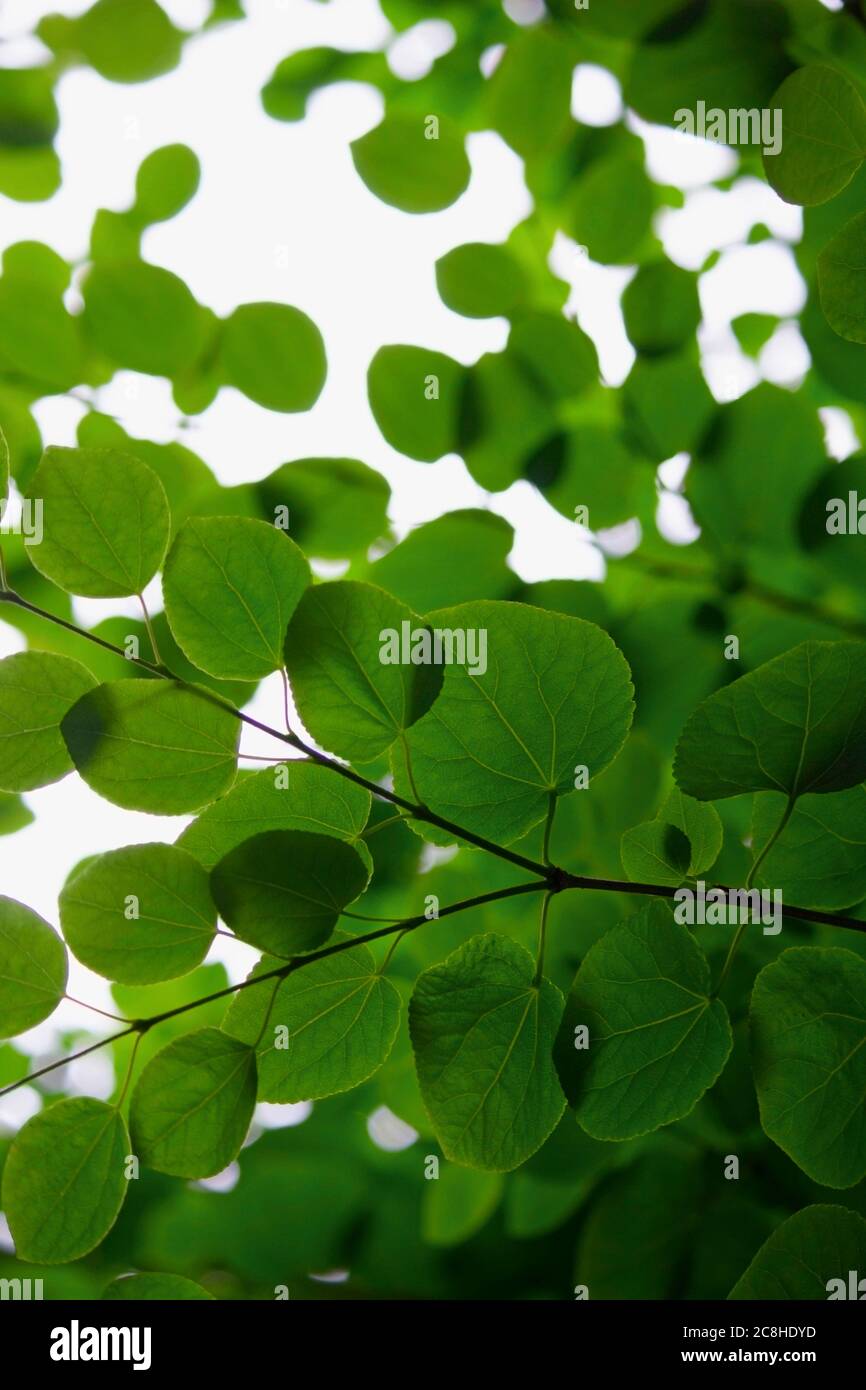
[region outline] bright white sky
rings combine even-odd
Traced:
[[[274,299],[296,304],[312,316],[324,334],[329,360],[328,383],[313,411],[296,417],[267,412],[227,388],[184,436],[226,485],[264,476],[285,460],[312,455],[356,456],[384,473],[393,489],[392,520],[398,535],[456,506],[490,506],[518,528],[511,564],[527,580],[600,574],[597,553],[524,482],[488,500],[454,455],[433,465],[411,463],[382,441],[366,404],[365,367],[382,343],[417,343],[449,353],[466,363],[505,344],[507,322],[466,320],[445,308],[435,290],[434,261],[466,240],[502,241],[531,208],[519,158],[492,132],[469,137],[473,181],[456,205],[438,214],[412,218],[375,200],[354,172],[348,143],[378,123],[383,109],[378,91],[355,84],[327,89],[314,97],[303,124],[275,123],[261,110],[259,92],[280,57],[315,44],[368,49],[388,41],[390,31],[374,0],[247,0],[248,22],[225,26],[189,43],[178,70],[146,85],[115,86],[88,70],[71,71],[60,82],[62,188],[47,204],[18,204],[0,196],[0,248],[26,238],[45,241],[72,261],[84,255],[95,209],[130,205],[137,167],[147,153],[165,143],[186,142],[196,151],[204,168],[200,191],[180,216],[146,233],[143,255],[181,275],[199,299],[223,315],[244,300]],[[702,281],[704,370],[719,400],[739,396],[760,378],[794,384],[809,361],[794,325],[782,326],[755,367],[740,352],[728,323],[749,309],[788,317],[800,310],[805,291],[786,241],[798,238],[801,216],[757,180],[742,180],[730,193],[701,187],[735,168],[735,157],[723,148],[633,122],[645,139],[652,176],[687,190],[685,209],[661,213],[656,227],[674,261],[698,269],[712,249],[730,247]],[[87,853],[134,843],[175,839],[186,821],[126,812],[100,800],[74,775],[26,798],[39,815],[35,825],[0,841],[0,893],[25,901],[56,926],[56,896],[72,866]],[[618,298],[633,271],[592,265],[562,236],[553,264],[574,286],[569,309],[596,341],[606,382],[621,383],[634,359],[622,326]],[[124,372],[99,393],[99,407],[119,417],[131,434],[163,441],[178,437],[178,415],[166,381]],[[617,83],[598,69],[582,68],[576,80],[574,113],[591,124],[608,124],[622,113]],[[0,17],[0,37],[19,38],[45,13],[83,11],[83,0],[5,0]],[[401,72],[415,72],[448,40],[447,25],[433,21],[400,39],[391,56]],[[69,398],[53,397],[35,409],[46,443],[72,444],[82,407]],[[98,1017],[65,1003],[52,1019],[15,1043],[38,1056],[51,1049],[59,1026],[99,1025]],[[100,1054],[76,1064],[66,1084],[93,1095],[110,1089],[105,1059]],[[70,993],[110,1008],[107,984],[72,961]],[[160,0],[180,27],[196,26],[207,8],[203,0]],[[0,1118],[18,1125],[37,1105],[25,1088],[0,1103]],[[37,42],[3,44],[0,64],[29,64],[46,56]],[[277,678],[262,686],[251,709],[268,721],[280,722]],[[86,621],[136,608],[123,602],[78,600],[75,611]],[[845,453],[854,443],[842,412],[827,413],[832,452]],[[217,940],[233,980],[245,974],[254,952]],[[781,239],[750,247],[737,245],[760,220]],[[0,658],[22,648],[17,632],[0,623]],[[244,738],[246,752],[266,751]],[[685,526],[673,503],[674,525]]]

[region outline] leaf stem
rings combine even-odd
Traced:
[[[26,1085],[30,1084],[39,1078],[61,1068],[69,1065],[73,1062],[101,1048],[130,1035],[139,1030],[134,1024],[122,1031],[104,1038],[69,1056],[48,1064],[18,1081],[7,1086],[0,1091],[0,1098]]]
[[[121,1091],[115,1107],[119,1111],[125,1098],[130,1082],[137,1053],[143,1034],[138,1032],[133,1044]]]
[[[128,1021],[124,1017],[101,1009],[85,1001],[80,1000],[66,993],[62,996],[70,1002],[87,1009],[113,1021],[124,1023]]]
[[[549,866],[550,862],[549,853],[551,834],[557,807],[557,796],[555,792],[550,792],[548,799],[548,808],[544,831],[542,854],[542,859],[545,865]]]
[[[535,973],[533,980],[533,987],[538,988],[542,982],[546,939],[546,930],[550,903],[553,893],[547,892],[543,898],[539,927],[538,944]]]
[[[241,711],[218,693],[186,681],[174,675],[167,667],[139,658],[128,657],[122,649],[102,638],[29,602],[13,591],[0,592],[0,602],[11,603],[66,629],[133,663],[157,677],[171,680],[203,699],[217,704],[241,722],[292,746],[312,760],[360,786],[379,798],[390,802],[408,812],[412,819],[435,825],[453,835],[528,872],[547,879],[549,871],[545,866],[498,845],[436,814],[423,805],[417,805],[357,773],[350,768],[313,748],[293,733],[283,733]]]
[[[153,626],[151,620],[143,595],[139,592],[137,595],[142,611],[145,625],[152,651],[154,659],[157,665],[162,665],[161,658]]]
[[[797,798],[796,793],[792,793],[788,798],[783,814],[776,828],[763,848],[753,861],[747,876],[745,885],[746,891],[751,888],[758,870],[783,832],[790,818]],[[728,951],[715,989],[712,996],[714,998],[718,996],[726,980],[746,929],[747,923],[742,923],[735,934]]]
[[[381,938],[397,934],[401,936],[431,921],[425,913],[336,943],[304,956],[292,958],[284,965],[254,977],[250,977],[200,998],[150,1017],[131,1021],[128,1028],[95,1043],[70,1057],[58,1060],[0,1090],[0,1098],[87,1054],[133,1033],[143,1034],[160,1023],[267,981],[278,981],[314,962]],[[464,900],[441,909],[438,917],[443,918],[493,901],[544,890],[542,882],[524,882]]]

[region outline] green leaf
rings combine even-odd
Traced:
[[[343,909],[365,889],[368,875],[364,862],[350,845],[333,837],[295,830],[276,830],[257,835],[230,851],[214,868],[211,875],[211,890],[223,919],[241,939],[283,958],[314,949],[329,937]]]
[[[825,1301],[829,1298],[861,1298],[859,1288],[850,1293],[849,1271],[856,1270],[855,1283],[866,1265],[866,1222],[858,1213],[839,1206],[822,1204],[805,1207],[787,1218],[765,1242],[728,1296],[731,1300],[816,1300]],[[838,1283],[831,1288],[833,1280],[841,1282],[844,1292],[840,1291]]]
[[[566,1006],[555,1052],[561,1080],[582,1128],[596,1139],[624,1140],[655,1130],[687,1115],[721,1073],[733,1044],[726,1006],[709,996],[710,976],[706,958],[688,930],[675,922],[668,907],[654,902],[608,932],[589,950],[576,976]],[[576,1027],[588,1028],[588,1047],[577,1047]]]
[[[486,353],[470,368],[464,370],[464,387],[460,403],[459,436],[455,445],[472,477],[481,487],[491,491],[503,491],[529,470],[530,462],[549,438],[551,425],[550,383],[541,380],[541,363],[547,360],[539,353],[539,371],[530,371],[521,355],[512,350],[509,341],[509,350],[501,353]]]
[[[690,845],[691,855],[688,866],[688,876],[695,877],[705,873],[712,867],[721,851],[723,840],[723,826],[715,806],[693,799],[674,787],[669,793],[658,814],[659,818],[680,829],[687,837]]]
[[[638,357],[623,387],[622,405],[624,418],[634,441],[655,462],[663,462],[679,451],[693,452],[702,441],[716,411],[716,405],[701,371],[696,352],[688,348],[684,351],[652,356],[642,355]]]
[[[642,823],[627,830],[622,837],[621,846],[622,863],[628,878],[636,882],[645,882],[678,886],[688,876],[691,850],[687,835],[677,826],[658,820]]]
[[[749,791],[778,790],[793,798],[809,792],[840,791],[866,780],[866,643],[808,641],[754,670],[707,698],[688,719],[677,746],[674,773],[681,790],[700,800],[714,800]]]
[[[781,112],[782,142],[778,153],[763,153],[764,168],[768,181],[779,196],[787,202],[809,206],[820,204],[834,197],[848,184],[866,156],[866,109],[855,86],[838,69],[819,64],[811,64],[792,73],[780,86],[770,103],[772,110]]]
[[[371,795],[364,788],[337,776],[329,769],[310,760],[293,760],[281,766],[288,778],[287,785],[277,784],[274,768],[245,776],[223,797],[207,808],[180,836],[177,843],[190,853],[207,869],[211,869],[230,851],[256,835],[272,830],[296,830],[317,832],[350,842],[367,863],[367,849],[361,838],[370,813]]]
[[[8,492],[10,472],[10,452],[4,431],[0,428],[0,503],[5,502]]]
[[[367,946],[360,944],[303,967],[283,980],[240,991],[230,1005],[222,1028],[229,1034],[258,1049],[258,1100],[283,1104],[317,1099],[357,1087],[381,1067],[393,1047],[400,1021],[401,999],[395,987],[378,972],[374,958]],[[264,956],[251,973],[249,979],[280,966],[278,958]],[[352,939],[339,931],[332,936],[335,943]]]
[[[458,246],[436,261],[437,288],[444,303],[456,313],[475,318],[509,315],[522,303],[528,288],[526,276],[520,263],[506,246],[476,242]]]
[[[7,835],[15,833],[33,822],[35,818],[32,812],[19,796],[0,792],[0,835]]]
[[[113,82],[134,83],[155,77],[173,68],[179,60],[183,35],[171,22],[156,0],[98,0],[80,17],[72,19],[57,15],[46,16],[37,27],[39,35],[47,45],[57,52],[67,52],[77,59],[82,57],[102,76]]]
[[[813,405],[804,395],[763,383],[716,412],[709,429],[705,425],[694,443],[696,458],[686,478],[686,492],[699,524],[720,551],[739,554],[745,546],[762,553],[766,546],[765,517],[772,514],[777,547],[782,551],[796,546],[801,498],[826,465],[822,424]],[[753,459],[761,457],[761,469],[755,469]],[[648,382],[649,389],[658,384],[652,375]],[[672,409],[676,411],[676,397],[672,397]]]
[[[292,53],[277,65],[271,77],[262,90],[262,104],[268,115],[277,120],[292,122],[303,120],[310,95],[334,83],[353,81],[381,84],[393,79],[384,52],[353,52],[317,46]]]
[[[227,791],[234,780],[241,723],[216,699],[198,688],[188,689],[168,680],[155,685],[132,679],[101,685],[78,701],[64,718],[60,727],[76,769],[93,790],[118,806],[166,815],[196,812]]]
[[[26,651],[0,660],[0,789],[11,792],[27,791],[58,781],[74,768],[61,732],[61,721],[81,696],[96,687],[96,681],[85,667],[70,658],[46,652]]]
[[[260,302],[240,305],[225,322],[221,342],[222,364],[226,381],[258,404],[272,410],[287,413],[309,410],[319,397],[326,379],[327,365],[324,343],[316,324],[300,309],[281,303]]]
[[[564,29],[548,24],[518,31],[509,43],[486,86],[484,101],[488,122],[524,160],[550,158],[569,131],[571,90],[574,67],[577,57]]]
[[[142,1273],[122,1276],[108,1285],[102,1295],[102,1301],[213,1301],[215,1297],[198,1284],[179,1275],[158,1273]]]
[[[629,154],[610,156],[593,162],[577,184],[573,197],[570,233],[577,242],[585,246],[591,259],[606,265],[623,264],[633,258],[649,232],[654,205],[652,187],[639,156]]]
[[[456,450],[458,417],[466,369],[453,359],[432,349],[388,344],[377,351],[368,368],[368,391],[371,410],[382,435],[393,448],[411,458],[425,462],[433,462]]]
[[[66,310],[62,297],[69,279],[69,267],[52,253],[46,259],[31,257],[24,266],[13,261],[14,253],[37,248],[38,243],[22,243],[5,251],[3,258],[3,275],[0,281],[0,359],[9,373],[31,379],[40,384],[40,395],[50,388],[63,391],[75,385],[86,372],[79,323]],[[59,285],[54,274],[57,269],[63,277]],[[47,266],[50,276],[41,274]]]
[[[685,344],[695,333],[701,318],[696,275],[664,260],[642,266],[623,293],[622,306],[627,334],[638,351],[648,353],[668,352]]]
[[[387,749],[431,704],[441,684],[438,668],[382,659],[390,654],[388,634],[394,632],[401,641],[404,630],[416,631],[424,625],[409,609],[377,587],[352,581],[340,581],[317,585],[304,594],[289,625],[285,646],[286,662],[298,711],[307,729],[322,746],[352,761],[369,762]]]
[[[755,878],[755,886],[781,889],[784,900],[805,908],[833,911],[850,907],[866,899],[866,787],[858,786],[842,792],[800,798],[779,839],[762,860]],[[772,836],[784,812],[786,802],[779,794],[767,793],[755,797],[752,824],[752,850],[757,858]]]
[[[387,509],[391,490],[382,475],[358,460],[347,458],[306,458],[284,464],[256,486],[266,520],[277,521],[281,506],[289,510],[289,529],[294,540],[308,555],[335,560],[364,551],[387,531]]]
[[[648,1153],[607,1184],[582,1225],[575,1266],[575,1283],[587,1287],[589,1300],[669,1299],[677,1296],[677,1284],[692,1247],[701,1212],[703,1182],[698,1155],[678,1147]],[[653,1252],[651,1258],[635,1258],[635,1251]]]
[[[394,113],[386,115],[382,123],[350,145],[355,169],[372,193],[384,202],[409,213],[427,213],[441,210],[452,204],[468,187],[471,171],[461,132],[448,118]]]
[[[128,1191],[125,1164],[131,1148],[125,1122],[117,1109],[93,1098],[77,1097],[55,1103],[28,1120],[11,1144],[3,1175],[2,1202],[15,1243],[17,1258],[34,1263],[57,1264],[76,1260],[96,1247],[113,1227]]]
[[[144,1069],[133,1092],[130,1108],[130,1129],[135,1152],[146,1166],[178,1177],[205,1178],[222,1171],[237,1156],[245,1140],[256,1102],[256,1053],[216,1028],[204,1028],[175,1040],[159,1052]]]
[[[821,308],[833,331],[844,339],[861,344],[866,343],[866,275],[863,270],[866,241],[866,213],[860,213],[845,225],[817,257],[817,274]]]
[[[200,964],[208,952],[216,927],[216,910],[210,897],[208,877],[204,868],[186,850],[162,843],[126,847],[100,855],[69,878],[59,897],[61,927],[71,950],[81,962],[110,980],[128,984],[148,984],[183,975]]]
[[[60,122],[53,90],[56,75],[49,65],[41,64],[34,68],[5,68],[0,75],[0,189],[5,196],[24,201],[37,201],[50,198],[60,185],[60,166],[51,144]]]
[[[193,150],[182,144],[171,144],[152,151],[140,164],[136,177],[136,195],[134,210],[136,218],[149,225],[170,219],[180,212],[195,194],[200,180],[200,163]]]
[[[422,1237],[429,1244],[443,1248],[454,1247],[468,1240],[485,1225],[499,1204],[504,1190],[504,1180],[501,1174],[446,1164],[436,1178],[425,1184],[422,1212]]]
[[[800,947],[788,950],[758,974],[751,1000],[752,1061],[763,1129],[814,1181],[833,1188],[851,1187],[866,1174],[866,1114],[862,1105],[866,1085],[866,960],[843,948]]]
[[[566,401],[597,385],[599,378],[598,355],[593,341],[576,323],[565,318],[560,313],[528,312],[515,319],[509,336],[507,350],[521,365],[545,395],[556,401]]]
[[[0,1038],[19,1036],[48,1018],[58,1006],[65,992],[67,980],[67,952],[57,933],[39,916],[29,908],[7,897],[0,897]]]
[[[533,983],[533,960],[523,946],[495,933],[473,937],[441,963],[419,976],[410,1004],[409,1023],[420,1087],[426,1108],[446,1157],[465,1166],[505,1172],[518,1167],[544,1142],[561,1116],[565,1104],[550,1054],[562,1008],[562,995],[551,982]]]
[[[631,720],[632,690],[627,663],[606,633],[588,622],[519,604],[481,601],[427,614],[425,622],[433,631],[475,633],[475,655],[482,653],[482,633],[486,642],[485,670],[471,673],[468,665],[446,664],[442,690],[430,711],[409,730],[407,740],[415,782],[421,801],[439,814],[503,844],[515,839],[545,816],[551,794],[560,796],[574,789],[576,765],[585,765],[592,780],[613,760],[624,742]],[[473,654],[467,635],[466,651]]]
[[[505,562],[514,542],[514,528],[501,517],[488,510],[458,508],[412,530],[402,541],[375,563],[371,570],[371,580],[420,613],[475,598],[503,598],[513,589],[514,575]],[[448,555],[448,566],[441,565],[441,557]]]
[[[289,621],[311,576],[304,555],[283,531],[262,521],[239,517],[198,517],[187,521],[178,534],[166,560],[163,587],[166,614],[175,639],[189,660],[214,676],[254,681],[282,668],[284,640]]]
[[[204,347],[207,330],[207,316],[184,282],[168,270],[136,260],[110,262],[101,260],[89,270],[83,288],[85,304],[84,324],[93,342],[100,352],[123,368],[171,378],[195,362]]]
[[[150,468],[135,457],[115,449],[84,449],[49,447],[29,486],[28,496],[43,501],[44,534],[40,544],[28,546],[28,556],[39,572],[68,592],[90,597],[120,597],[141,593],[162,563],[169,537],[170,517],[164,487]]]

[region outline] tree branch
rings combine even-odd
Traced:
[[[169,1010],[143,1019],[131,1020],[128,1028],[101,1040],[74,1054],[50,1064],[0,1090],[0,1098],[100,1048],[134,1033],[143,1034],[160,1023],[267,981],[282,979],[319,960],[391,935],[412,931],[430,921],[425,913],[373,931],[338,942],[304,956],[292,958],[284,965]],[[499,889],[446,906],[439,911],[439,919],[491,902],[528,893],[545,891],[547,887],[543,882],[530,882]]]
[[[458,838],[540,877],[546,877],[548,871],[546,866],[500,846],[438,815],[422,805],[416,804],[364,777],[345,765],[314,749],[293,733],[280,731],[243,712],[219,694],[178,677],[165,665],[130,656],[121,648],[89,631],[26,600],[12,589],[0,590],[0,603],[6,602],[32,613],[100,646],[154,676],[175,682],[200,697],[218,705],[240,721],[300,751],[312,760],[360,786],[372,794],[409,812],[413,819],[435,825]]]

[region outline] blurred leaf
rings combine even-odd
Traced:
[[[444,116],[423,117],[392,112],[375,128],[350,144],[356,170],[371,192],[382,201],[407,213],[434,213],[449,206],[468,188],[471,170],[459,130]]]
[[[250,303],[240,305],[225,322],[221,346],[221,358],[226,380],[256,403],[271,410],[290,413],[309,410],[319,397],[325,382],[327,367],[324,344],[319,330],[310,318],[299,309],[280,303]]]

